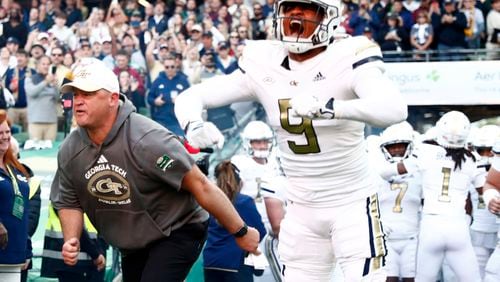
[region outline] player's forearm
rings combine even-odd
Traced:
[[[75,209],[67,209],[63,208],[63,209],[58,210],[58,215],[60,220],[64,238],[65,242],[66,241],[71,238],[75,238],[79,239],[80,238],[83,226],[83,215],[82,211]]]

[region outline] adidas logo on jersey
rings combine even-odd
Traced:
[[[99,158],[97,163],[100,164],[106,163],[109,161],[103,156],[105,155],[101,155]]]
[[[325,79],[325,78],[322,74],[321,72],[317,72],[319,73],[314,77],[313,81],[320,81]]]

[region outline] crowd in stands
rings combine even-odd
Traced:
[[[173,112],[173,104],[177,95],[190,86],[216,75],[228,74],[239,68],[237,61],[247,40],[269,39],[273,37],[272,20],[275,0],[186,0],[164,1],[122,0],[118,1],[70,0],[43,0],[21,1],[3,0],[0,9],[0,74],[3,92],[11,92],[15,102],[0,101],[0,108],[9,108],[9,117],[24,130],[28,130],[34,147],[42,148],[52,146],[47,141],[54,141],[53,129],[55,124],[54,113],[61,114],[59,102],[53,92],[63,81],[74,62],[85,57],[95,57],[101,59],[119,76],[121,91],[131,99],[137,108],[178,134],[183,135]],[[418,59],[422,55],[417,51],[485,48],[491,51],[488,58],[492,59],[499,54],[500,0],[356,0],[343,0],[343,10],[338,12],[343,21],[336,31],[340,34],[365,35],[378,43],[383,51],[415,50],[414,58]],[[43,100],[45,110],[34,118],[27,105]],[[460,58],[448,52],[445,59],[455,59]]]

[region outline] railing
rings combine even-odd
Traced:
[[[383,51],[384,62],[426,62],[449,61],[466,61],[489,60],[500,60],[500,49],[483,49],[461,49],[439,50],[432,50],[420,51],[416,50],[408,51]]]

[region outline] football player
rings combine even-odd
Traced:
[[[439,146],[421,144],[415,158],[410,158],[399,162],[396,166],[399,173],[409,173],[419,171],[422,175],[422,188],[424,199],[417,252],[416,281],[436,281],[440,269],[445,259],[459,281],[480,281],[479,269],[472,245],[469,230],[468,222],[465,216],[465,204],[470,186],[479,187],[483,185],[479,176],[474,155],[465,147],[470,128],[470,123],[468,119],[462,112],[452,111],[443,115],[436,125],[437,135],[436,141]]]
[[[471,193],[473,212],[473,221],[471,227],[471,236],[472,242],[479,266],[481,278],[484,279],[484,269],[489,258],[495,249],[497,242],[497,229],[496,216],[489,212],[484,202],[482,187],[476,190],[472,190]],[[478,130],[472,138],[472,146],[474,150],[480,157],[476,167],[481,171],[481,175],[485,181],[487,173],[491,166],[491,162],[494,155],[492,150],[496,140],[500,140],[500,128],[495,125],[485,125]]]
[[[287,212],[281,224],[279,251],[285,266],[283,273],[285,281],[329,281],[334,265],[334,252],[347,281],[371,280],[385,281],[384,263],[385,249],[383,229],[380,222],[374,172],[369,169],[368,158],[363,138],[365,123],[383,128],[407,118],[407,106],[395,85],[383,75],[384,69],[380,48],[363,36],[334,41],[333,32],[340,22],[341,0],[278,0],[275,5],[273,23],[275,36],[279,41],[248,41],[239,62],[240,69],[227,76],[214,78],[192,87],[176,99],[176,114],[191,144],[203,147],[223,144],[223,136],[214,125],[203,121],[202,110],[235,102],[253,100],[260,102],[266,111],[270,125],[275,130],[281,163],[289,184],[287,188]]]
[[[383,221],[385,233],[387,234],[387,281],[396,282],[401,279],[406,282],[414,281],[415,273],[416,257],[421,206],[422,193],[420,179],[420,175],[416,173],[414,174],[407,174],[388,177],[380,186],[378,192],[380,204],[380,210]],[[414,145],[413,138],[414,133],[411,125],[406,121],[391,126],[384,130],[381,136],[379,153],[384,154],[383,162],[390,164],[397,163],[412,157],[412,153]],[[387,164],[382,163],[376,167],[382,167]]]
[[[495,155],[492,161],[492,164],[487,176],[485,185],[483,187],[483,196],[484,202],[489,211],[497,216],[497,224],[500,224],[500,141],[497,141],[493,149]],[[497,244],[495,250],[489,259],[485,269],[485,273],[484,282],[491,282],[500,281],[500,243]],[[497,240],[500,242],[500,227],[497,233]]]
[[[242,132],[241,137],[244,153],[233,156],[231,162],[239,168],[242,181],[242,185],[241,193],[252,197],[255,201],[258,210],[267,229],[271,230],[268,215],[266,211],[266,206],[262,196],[261,187],[265,178],[270,179],[279,175],[279,171],[278,164],[275,158],[271,157],[271,153],[274,141],[274,134],[270,127],[265,123],[261,121],[251,121],[245,127]],[[255,277],[256,282],[268,279],[272,277],[271,271],[266,268],[262,275]],[[265,239],[260,244],[260,248],[266,252]]]

